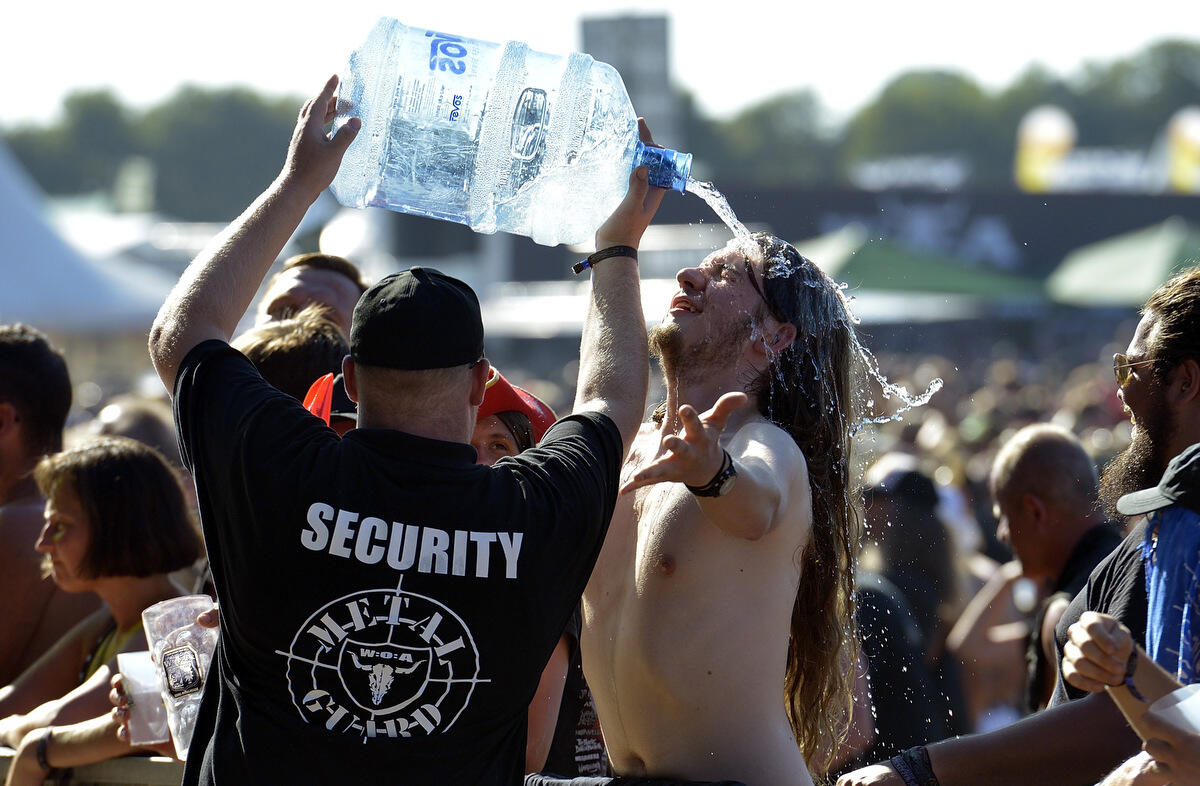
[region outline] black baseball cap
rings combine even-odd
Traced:
[[[479,300],[470,286],[435,269],[419,266],[385,277],[366,290],[354,309],[350,337],[350,355],[356,362],[366,365],[408,370],[447,368],[473,363],[483,356],[483,328]]]
[[[1137,491],[1121,496],[1117,502],[1117,510],[1124,515],[1133,515],[1146,513],[1176,504],[1181,504],[1194,511],[1200,512],[1200,442],[1191,446],[1171,460],[1157,487]]]

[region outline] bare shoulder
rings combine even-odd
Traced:
[[[75,640],[90,645],[103,634],[113,623],[111,614],[106,606],[103,606],[82,619],[65,635],[64,639]]]
[[[739,476],[745,476],[748,488],[753,489],[754,504],[762,506],[768,523],[759,531],[764,534],[773,531],[785,531],[805,537],[811,528],[812,516],[812,496],[806,459],[802,451],[790,434],[764,419],[757,418],[742,425],[730,435],[725,446],[737,465]]]
[[[807,485],[807,464],[804,454],[791,435],[778,426],[762,418],[757,418],[744,424],[730,435],[726,448],[740,463],[752,462],[762,464],[763,468],[791,482],[802,482]]]

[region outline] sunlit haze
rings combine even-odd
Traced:
[[[5,10],[0,42],[0,57],[10,89],[0,113],[0,126],[53,120],[64,96],[77,89],[109,87],[128,105],[141,109],[160,101],[185,82],[207,86],[245,85],[267,94],[305,96],[318,90],[328,73],[337,72],[379,15],[393,15],[408,24],[489,40],[521,40],[542,51],[561,53],[580,49],[580,19],[624,13],[668,15],[674,84],[692,92],[705,115],[724,118],[771,95],[795,89],[814,89],[836,120],[868,102],[894,75],[912,68],[947,67],[963,71],[989,88],[1000,88],[1035,62],[1060,75],[1076,74],[1085,62],[1108,62],[1170,37],[1200,41],[1200,17],[1193,0],[1152,0],[1120,6],[1119,14],[1099,10],[1106,5],[1025,0],[983,5],[935,0],[906,3],[780,3],[775,0],[739,0],[731,3],[653,2],[638,6],[536,1],[520,3],[475,2],[419,4],[371,1],[270,4],[216,0],[204,4],[149,3],[15,3]]]

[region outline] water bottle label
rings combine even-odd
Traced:
[[[425,36],[431,39],[430,46],[429,69],[433,71],[447,71],[454,74],[463,74],[467,67],[466,59],[469,53],[466,42],[463,38],[434,31],[426,31]]]
[[[486,47],[480,52],[480,42],[432,30],[424,31],[414,30],[411,35],[415,37],[408,46],[399,46],[400,67],[392,105],[398,118],[425,128],[436,126],[457,128],[464,125],[463,133],[474,133],[482,107],[474,105],[483,99],[476,96],[477,71],[480,67],[481,57],[486,61]],[[411,46],[422,40],[423,45]]]
[[[456,126],[469,122],[468,114],[472,92],[472,85],[450,86],[432,79],[428,80],[402,77],[397,84],[394,104],[400,116],[426,127],[431,125]]]

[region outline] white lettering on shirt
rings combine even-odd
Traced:
[[[346,544],[355,533],[353,525],[358,519],[358,513],[338,509],[338,512],[331,543],[329,547],[330,554],[344,558],[350,556],[350,550]]]
[[[382,559],[385,551],[382,542],[387,540],[388,524],[380,518],[368,517],[361,521],[358,538],[356,540],[354,552],[355,558],[366,564],[376,564]]]
[[[512,579],[517,578],[517,563],[521,545],[523,538],[523,533],[519,532],[514,533],[504,532],[499,532],[498,534],[505,558],[506,562],[506,577]]]
[[[450,534],[443,530],[429,527],[425,527],[422,532],[420,560],[418,566],[418,572],[443,575],[448,573],[448,562],[447,551],[450,541]]]
[[[330,505],[323,503],[314,503],[308,508],[307,523],[310,528],[301,532],[301,543],[304,547],[314,551],[322,551],[328,543],[328,528],[326,523],[333,519],[335,511]]]
[[[491,558],[497,550],[503,555],[504,577],[512,580],[518,578],[518,563],[524,532],[483,532],[425,527],[369,516],[361,518],[358,512],[335,508],[329,504],[317,502],[309,506],[306,516],[306,525],[300,532],[300,543],[305,549],[371,565],[385,561],[389,568],[400,571],[415,569],[419,573],[489,578],[493,568],[501,563]]]

